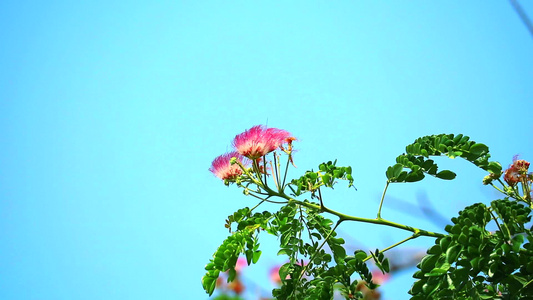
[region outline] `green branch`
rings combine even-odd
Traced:
[[[382,225],[393,227],[412,232],[420,236],[436,237],[436,238],[445,236],[444,234],[428,231],[405,225],[396,223],[382,218],[377,219],[372,219],[352,216],[341,213],[328,208],[324,206],[322,206],[312,203],[300,201],[292,198],[283,193],[278,193],[267,187],[263,187],[270,195],[279,197],[287,199],[290,202],[292,202],[302,206],[322,212],[326,212],[333,215],[337,216],[339,218],[339,222],[346,221],[352,221]]]

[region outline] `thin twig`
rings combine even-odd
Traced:
[[[388,179],[381,198],[380,203],[377,215],[377,219],[381,219],[381,211],[385,196],[387,189],[390,183],[390,182]]]
[[[510,2],[516,12],[517,13],[527,29],[533,38],[533,24],[517,0],[510,0]]]

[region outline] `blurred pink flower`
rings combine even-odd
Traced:
[[[219,156],[213,160],[211,167],[209,169],[214,175],[223,180],[230,180],[234,179],[242,174],[242,170],[238,164],[231,165],[230,161],[234,156],[242,165],[246,166],[250,164],[250,161],[238,153],[234,151],[234,152],[227,153]]]
[[[279,275],[279,271],[281,266],[275,266],[270,269],[269,276],[271,281],[276,284],[280,284],[281,282],[280,276]]]
[[[292,142],[291,134],[285,130],[274,128],[267,128],[261,125],[257,125],[236,136],[233,142],[233,145],[237,151],[240,154],[251,159],[257,159],[271,152],[286,143]]]
[[[241,272],[248,264],[246,258],[242,257],[239,257],[235,266],[235,270],[238,272]]]
[[[373,270],[372,273],[372,281],[377,284],[381,285],[383,284],[390,279],[390,273],[385,273],[385,274],[380,270]]]
[[[279,274],[280,268],[283,266],[281,265],[275,265],[277,266],[272,267],[269,272],[269,276],[271,281],[276,284],[280,284],[281,283],[281,279]],[[285,279],[289,279],[291,275],[287,274]],[[308,261],[304,261],[304,266],[308,264],[309,263]],[[297,264],[300,265],[302,264],[298,262]]]

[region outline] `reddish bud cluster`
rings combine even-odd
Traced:
[[[505,171],[504,175],[504,179],[509,185],[513,186],[520,182],[526,182],[528,179],[528,170],[530,163],[524,160],[519,160],[515,157],[513,161],[513,164]]]

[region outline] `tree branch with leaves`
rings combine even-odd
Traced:
[[[491,161],[488,147],[463,135],[443,134],[421,137],[406,147],[406,152],[398,156],[395,164],[386,169],[386,183],[380,202],[376,218],[365,218],[336,211],[327,207],[320,189],[331,188],[340,181],[346,181],[349,188],[354,186],[351,167],[339,167],[335,160],[319,164],[317,171],[308,170],[299,178],[287,180],[288,169],[294,165],[292,153],[295,138],[286,130],[255,126],[235,137],[233,144],[235,151],[219,156],[213,161],[210,171],[228,185],[235,185],[258,202],[251,209],[246,207],[230,215],[225,222],[230,234],[217,250],[206,266],[206,273],[202,279],[203,288],[210,295],[214,292],[220,272],[228,272],[228,283],[235,278],[235,266],[240,255],[245,256],[248,264],[256,263],[261,255],[259,237],[263,232],[277,236],[280,242],[278,255],[285,255],[289,261],[280,267],[281,286],[271,292],[276,299],[332,299],[334,291],[338,290],[347,299],[362,299],[361,284],[372,290],[378,286],[373,280],[367,264],[370,259],[384,273],[390,272],[389,262],[384,253],[411,240],[422,237],[435,238],[435,245],[429,248],[413,277],[418,279],[409,291],[413,299],[491,299],[495,298],[512,299],[533,295],[533,237],[526,225],[531,219],[531,184],[533,177],[528,171],[529,163],[515,158],[513,164],[503,173],[501,163]],[[479,203],[467,207],[439,233],[385,219],[381,213],[387,191],[393,183],[417,182],[429,176],[451,181],[457,175],[449,170],[439,170],[432,156],[459,157],[488,172],[482,183],[492,186],[503,194],[503,198],[492,202],[490,206]],[[337,234],[337,229],[345,222],[358,222],[390,227],[410,232],[410,236],[381,250],[346,252],[344,239]],[[279,205],[279,210],[258,212],[258,207],[267,202]],[[494,232],[487,230],[487,225],[493,221],[499,229]]]

